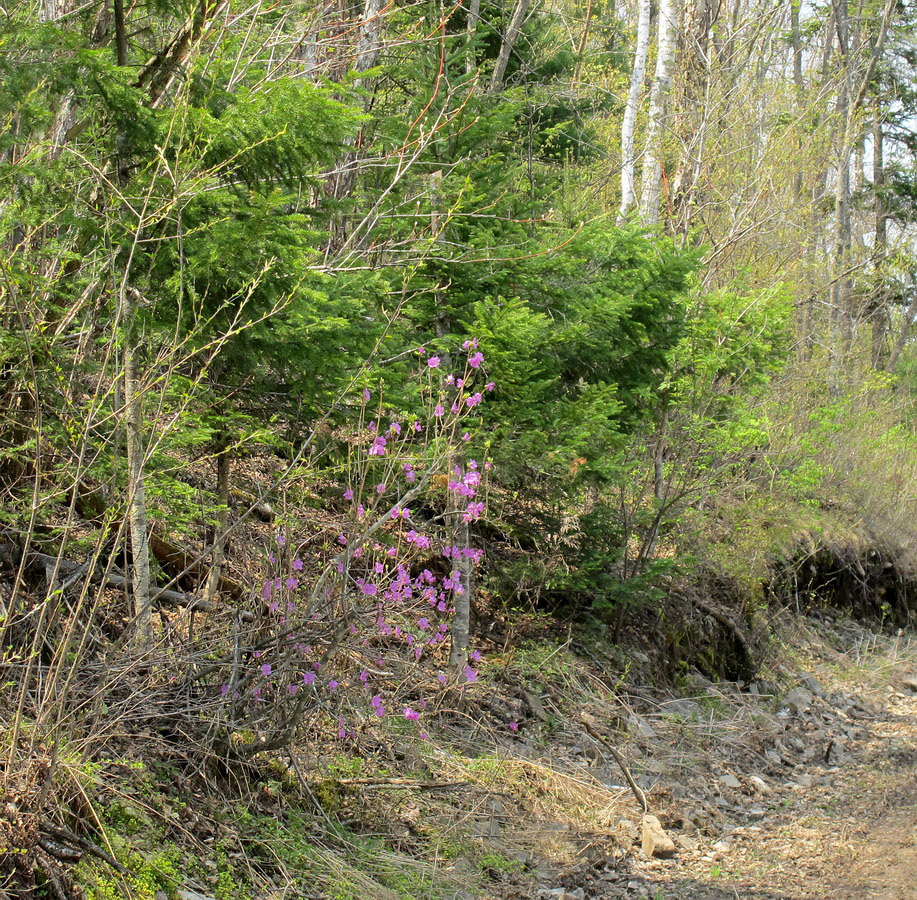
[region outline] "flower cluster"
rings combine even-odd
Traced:
[[[457,530],[411,501],[428,495],[437,484],[446,484],[449,500],[446,521],[470,523],[485,515],[485,476],[491,465],[471,458],[462,464],[473,429],[467,427],[493,384],[475,385],[486,359],[474,339],[464,343],[465,365],[461,374],[441,374],[444,355],[428,355],[422,347],[419,377],[425,412],[422,416],[394,416],[368,388],[362,389],[357,433],[367,436],[339,496],[347,503],[344,527],[317,548],[306,541],[297,547],[287,534],[277,534],[277,547],[266,556],[273,571],[261,584],[262,615],[252,627],[251,667],[233,665],[219,691],[234,714],[267,733],[285,730],[293,716],[334,713],[339,738],[350,739],[356,732],[348,722],[360,697],[371,720],[385,718],[389,710],[401,709],[400,718],[420,723],[429,702],[417,693],[419,681],[404,677],[404,667],[433,666],[440,686],[477,681],[480,652],[470,654],[461,672],[446,672],[448,637],[457,599],[467,594],[467,567],[481,564],[483,550],[456,542]]]

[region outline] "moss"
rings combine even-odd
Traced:
[[[109,839],[118,860],[128,871],[129,875],[120,875],[103,862],[92,857],[85,856],[75,869],[75,880],[83,887],[87,900],[122,900],[126,895],[136,900],[153,900],[157,892],[163,892],[171,899],[177,896],[177,888],[181,882],[185,859],[179,848],[171,844],[152,854],[144,855],[130,848],[124,839],[110,834]]]
[[[484,873],[502,873],[511,875],[520,873],[524,868],[523,863],[518,860],[508,858],[498,853],[489,852],[482,855],[478,860],[478,866]]]

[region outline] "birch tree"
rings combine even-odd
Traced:
[[[662,0],[660,7],[657,42],[657,57],[653,83],[650,96],[648,131],[641,178],[640,212],[642,221],[647,225],[654,225],[658,222],[662,175],[662,147],[667,125],[668,100],[671,89],[674,65],[677,30],[678,0]]]
[[[622,222],[635,201],[635,190],[634,175],[635,171],[634,134],[637,112],[642,91],[649,45],[651,0],[640,0],[639,7],[636,44],[629,90],[622,122],[621,139],[622,172],[621,179],[622,186],[618,222]]]

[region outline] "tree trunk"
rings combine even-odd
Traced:
[[[593,16],[594,0],[588,0],[586,18],[577,49],[577,60],[573,80],[575,85],[579,84],[581,78],[584,59],[585,50],[589,35]]]
[[[680,89],[675,104],[682,126],[678,131],[678,144],[684,148],[677,174],[673,181],[672,191],[675,232],[686,236],[691,226],[695,196],[695,188],[701,169],[706,138],[710,85],[709,38],[712,23],[713,5],[711,0],[693,0],[685,13],[683,61],[681,65]]]
[[[651,0],[640,0],[637,28],[637,36],[634,61],[629,90],[622,122],[621,140],[622,174],[622,193],[618,219],[619,224],[625,219],[628,212],[635,201],[634,174],[635,170],[634,143],[634,132],[637,113],[644,80],[649,45]]]
[[[145,489],[145,451],[143,443],[143,405],[138,376],[136,321],[137,293],[133,288],[123,284],[121,291],[121,313],[125,340],[123,349],[124,371],[124,398],[126,442],[128,470],[128,515],[132,555],[131,576],[136,632],[135,644],[139,650],[149,649],[153,639],[152,614],[150,591],[150,558]]]
[[[517,0],[515,8],[509,25],[503,39],[490,83],[490,93],[498,92],[502,87],[506,69],[532,0]]]
[[[661,0],[657,42],[657,58],[653,84],[650,97],[649,116],[649,125],[641,179],[641,193],[640,208],[642,221],[647,225],[655,225],[658,221],[662,174],[662,148],[667,122],[668,95],[671,89],[677,30],[677,0]]]
[[[888,314],[884,289],[882,285],[887,249],[887,212],[884,191],[885,184],[884,161],[884,136],[879,99],[874,104],[872,128],[873,148],[873,169],[872,173],[875,219],[874,267],[878,277],[877,294],[872,303],[872,362],[874,367],[878,369],[884,368],[883,361],[886,354],[886,345]]]
[[[849,342],[847,338],[851,325],[849,304],[850,280],[847,271],[850,242],[850,157],[849,134],[851,129],[849,32],[847,0],[833,0],[834,14],[839,51],[843,68],[838,92],[837,107],[839,134],[839,147],[835,194],[835,214],[833,244],[832,278],[829,296],[830,329],[829,346],[830,357],[829,388],[833,396],[839,395],[844,349]]]
[[[455,614],[450,628],[451,642],[449,664],[453,672],[459,673],[467,663],[470,640],[470,614],[472,595],[472,565],[470,559],[462,556],[456,565],[460,573],[462,593],[454,592]],[[461,536],[461,546],[466,547],[470,546],[470,531],[467,523],[463,523],[455,529],[456,538]],[[454,513],[455,519],[459,520],[459,513]]]
[[[473,73],[477,65],[477,60],[475,42],[477,25],[480,15],[481,0],[471,0],[469,8],[466,29],[466,51],[465,68],[468,75]]]
[[[217,460],[217,497],[219,508],[217,515],[216,531],[212,553],[211,565],[204,590],[203,597],[206,602],[212,602],[215,598],[220,586],[229,518],[231,460],[228,448],[228,441],[224,433],[220,442],[220,450]]]
[[[908,306],[904,312],[900,330],[896,341],[888,360],[886,368],[890,372],[894,372],[901,354],[907,342],[914,321],[917,316],[917,292],[915,292]]]

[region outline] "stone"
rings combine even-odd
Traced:
[[[182,900],[213,900],[213,898],[198,893],[192,890],[183,889],[178,891],[178,897]]]
[[[917,675],[913,675],[906,678],[902,680],[902,685],[906,690],[917,693]]]
[[[453,861],[450,868],[453,873],[460,876],[465,875],[469,875],[476,870],[473,863],[465,857],[460,856]]]
[[[690,719],[698,715],[700,708],[699,704],[693,701],[681,699],[677,699],[668,702],[663,706],[662,711],[664,715],[685,719]]]
[[[696,851],[699,845],[697,840],[687,835],[679,835],[676,839],[678,845],[682,850],[690,852]]]
[[[757,775],[752,775],[747,778],[756,791],[765,795],[770,793],[771,788],[763,778]]]
[[[665,859],[673,857],[676,852],[675,844],[666,833],[657,817],[649,814],[643,816],[642,827],[642,850],[649,857],[656,857]]]
[[[813,696],[807,689],[799,687],[789,692],[784,698],[782,702],[782,706],[788,709],[797,716],[809,708],[813,700]]]
[[[767,760],[774,765],[779,766],[785,765],[781,756],[776,750],[767,750],[764,755]]]
[[[645,719],[635,714],[631,714],[627,720],[630,729],[642,737],[652,739],[656,737],[656,733],[649,723]]]
[[[585,890],[581,887],[567,892],[565,896],[564,900],[585,900]]]
[[[761,807],[751,807],[748,811],[748,817],[753,821],[757,821],[762,819],[765,817],[766,813],[765,809]]]
[[[803,677],[801,680],[803,687],[817,697],[824,698],[826,695],[826,691],[818,680],[812,675],[810,674]]]
[[[731,789],[741,789],[742,785],[741,781],[733,774],[727,774],[719,778],[719,782],[724,786]]]
[[[838,766],[846,762],[847,756],[843,742],[836,737],[829,742],[825,755],[825,760],[828,766]]]

